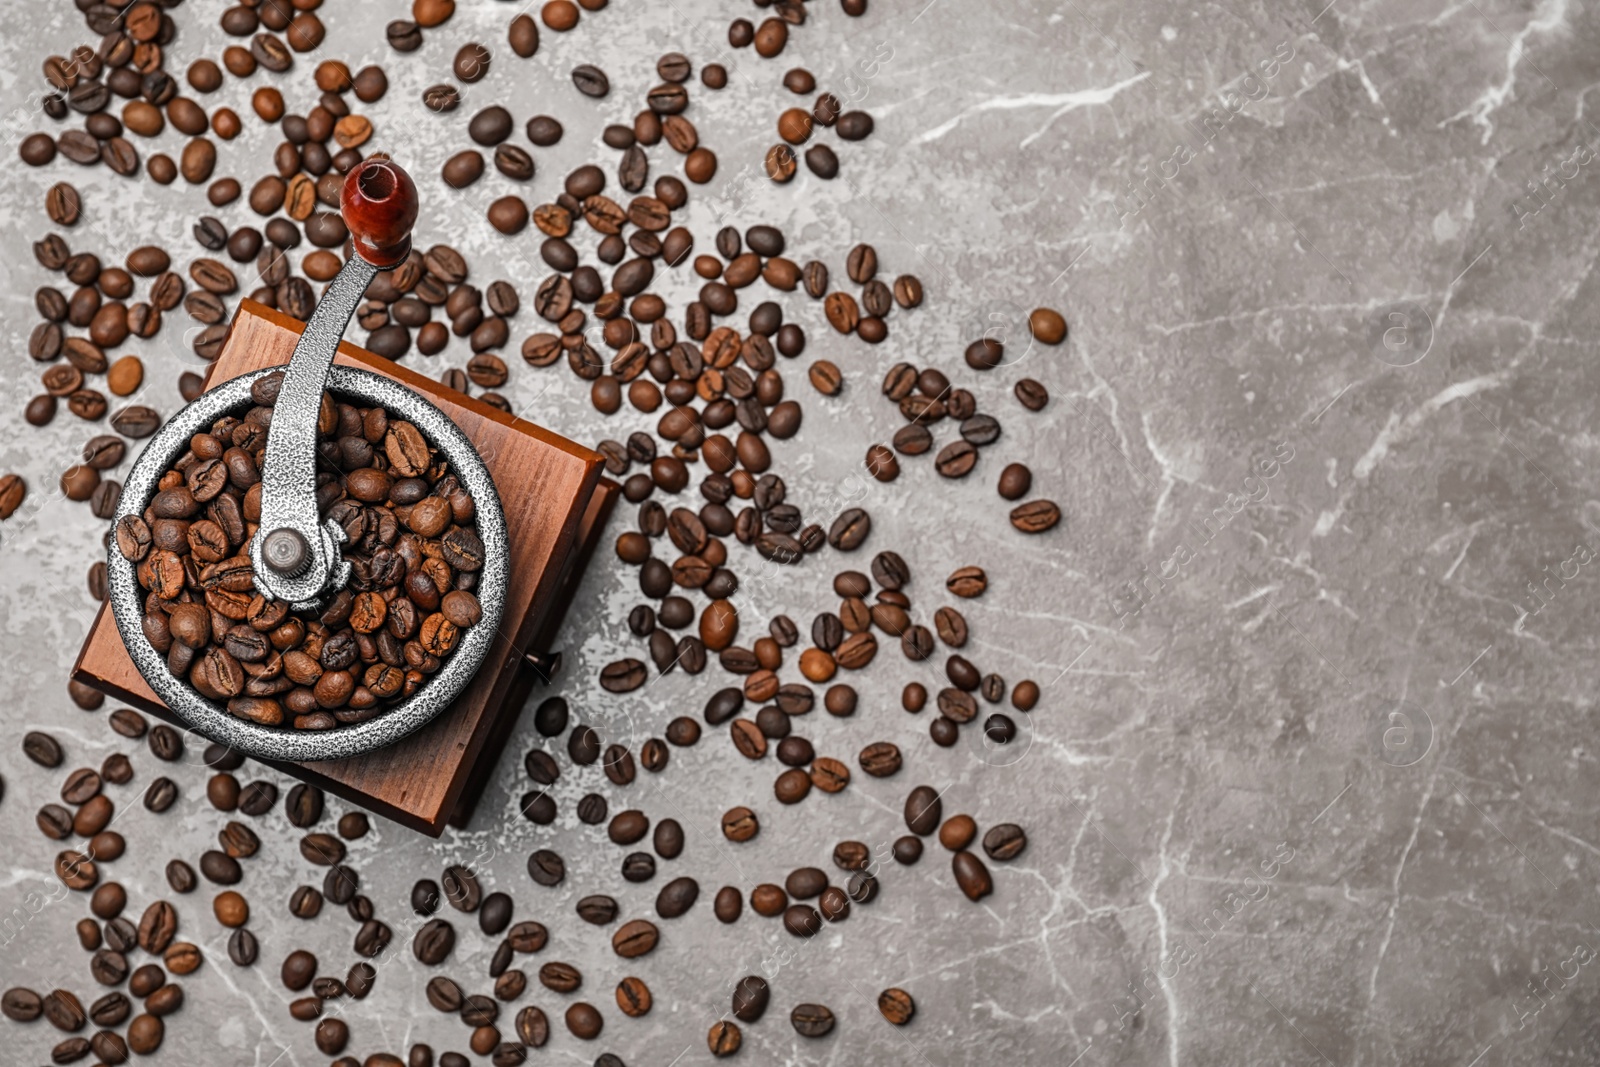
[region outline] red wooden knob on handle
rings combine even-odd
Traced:
[[[348,173],[342,189],[340,207],[342,217],[350,233],[354,249],[362,258],[382,268],[391,268],[404,261],[411,249],[410,234],[418,215],[418,198],[414,182],[403,168],[387,158],[373,158],[361,162]]]

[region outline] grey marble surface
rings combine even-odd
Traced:
[[[542,958],[575,962],[608,1023],[598,1043],[559,1033],[540,1056],[578,1064],[612,1050],[631,1065],[708,1063],[705,1035],[741,974],[771,972],[774,1008],[744,1034],[747,1063],[1508,1065],[1600,1063],[1593,662],[1596,614],[1590,547],[1600,538],[1593,267],[1600,216],[1590,91],[1600,80],[1596,10],[1571,0],[1219,5],[875,0],[860,21],[822,0],[778,61],[725,49],[725,23],[749,4],[617,3],[520,62],[501,44],[514,4],[469,2],[413,56],[390,55],[380,30],[405,4],[328,3],[326,54],[390,67],[375,138],[422,177],[421,245],[447,239],[469,255],[476,278],[510,277],[527,296],[541,274],[534,237],[502,238],[480,216],[494,174],[470,195],[449,195],[436,176],[476,106],[506,98],[518,121],[545,110],[568,124],[564,143],[539,155],[533,203],[599,149],[600,126],[631,116],[663,50],[730,65],[727,92],[694,91],[693,118],[723,163],[689,211],[703,244],[718,218],[783,225],[795,254],[841,267],[849,245],[872,241],[887,272],[920,274],[929,298],[879,349],[840,341],[804,298],[784,301],[849,383],[831,400],[789,375],[807,410],[804,432],[774,450],[796,500],[820,513],[858,495],[876,518],[869,550],[894,547],[913,563],[918,611],[931,615],[952,567],[980,562],[993,584],[968,610],[978,666],[1045,686],[1018,745],[938,749],[896,699],[904,681],[937,677],[888,654],[861,675],[858,716],[803,724],[820,751],[845,758],[882,737],[907,751],[905,771],[785,810],[770,800],[771,763],[747,764],[717,731],[623,792],[592,767],[563,774],[559,823],[539,830],[515,815],[525,749],[540,742],[525,718],[470,829],[433,842],[386,823],[351,849],[364,888],[398,936],[370,998],[347,1006],[353,1051],[466,1048],[462,1024],[427,1009],[405,901],[413,878],[468,861],[553,933]],[[17,166],[15,143],[36,125],[39,59],[85,39],[72,4],[18,5],[0,42],[0,114],[5,114],[0,467],[28,478],[30,502],[0,529],[0,662],[6,666],[0,982],[97,994],[71,932],[85,902],[51,889],[54,847],[29,824],[60,781],[20,756],[24,728],[53,730],[74,765],[98,763],[120,740],[65,699],[64,678],[94,611],[83,582],[102,529],[51,490],[87,433],[70,415],[37,432],[20,419],[38,370],[25,356],[45,188],[65,176],[85,191],[86,213],[69,242],[112,259],[149,240],[186,252],[203,195],[58,163],[40,172]],[[244,882],[263,959],[248,971],[230,965],[204,889],[182,902],[182,935],[207,949],[158,1062],[279,1065],[323,1063],[275,975],[285,953],[305,944],[337,975],[354,960],[346,917],[289,918],[289,891],[322,875],[300,860],[285,820],[268,818]],[[937,845],[916,868],[887,867],[881,900],[807,944],[752,916],[722,927],[708,909],[717,886],[774,881],[850,837],[878,846],[901,833],[900,800],[919,781],[944,789],[945,810],[1025,825],[1032,843],[979,906],[958,894]],[[722,678],[674,675],[620,698],[594,683],[600,665],[636,647],[623,625],[635,577],[600,559],[567,622],[565,694],[583,721],[635,742],[699,706]],[[859,457],[900,424],[876,383],[896,359],[944,368],[1007,427],[972,477],[952,485],[915,460],[892,485],[865,482]],[[207,806],[197,743],[177,772],[136,750],[137,784],[114,790],[130,851],[111,868],[137,909],[166,892],[162,864],[209,848],[222,819]],[[841,148],[842,178],[771,187],[758,172],[792,64],[876,115],[876,135]],[[627,916],[650,914],[659,883],[683,872],[701,880],[703,900],[651,956],[625,966],[572,909],[585,892],[616,892]],[[622,885],[617,850],[572,810],[586,791],[684,823],[690,845],[650,886]],[[505,391],[532,419],[588,442],[651,425],[643,415],[598,418],[572,375],[520,366]],[[1035,540],[1010,530],[992,483],[1009,460],[1025,461],[1068,519]],[[494,68],[453,119],[423,114],[417,96],[473,38],[498,47]],[[824,558],[748,593],[746,619],[829,608]],[[173,411],[177,371],[196,366],[175,316],[155,341],[127,346],[148,361],[144,401]],[[220,52],[219,4],[189,2],[170,66]],[[462,940],[445,971],[480,992],[494,942],[457,916]],[[251,125],[218,167],[247,181],[267,169],[275,137]],[[1039,303],[1060,307],[1073,327],[1065,347],[1029,346],[1024,315]],[[1011,365],[979,378],[961,364],[962,347],[984,331],[1007,338]],[[806,1000],[829,1003],[841,1022],[826,1041],[797,1039],[784,1016]],[[6,1023],[4,1062],[45,1062],[55,1033]],[[761,837],[732,848],[716,832],[718,813],[744,801],[761,811]],[[540,845],[563,852],[570,874],[558,891],[532,885],[524,858]],[[135,789],[161,772],[178,779],[183,798],[165,818],[143,811]],[[655,991],[649,1017],[621,1018],[611,988],[632,971]],[[910,990],[920,1011],[904,1030],[880,1020],[873,999],[890,984]],[[565,75],[579,61],[610,71],[611,99],[581,99]],[[1051,405],[1032,417],[1009,394],[1024,373],[1049,385]],[[535,984],[522,999],[557,1017],[568,1001]],[[429,366],[462,365],[459,343]],[[222,93],[243,114],[247,88]]]

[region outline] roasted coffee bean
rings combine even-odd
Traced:
[[[296,888],[290,896],[289,907],[291,914],[303,919],[313,918],[321,912],[324,896],[314,888],[309,886],[301,886]]]
[[[626,923],[616,931],[611,941],[616,954],[624,958],[634,958],[649,953],[656,947],[660,933],[653,923],[643,919],[635,919]]]
[[[870,533],[871,527],[870,515],[864,510],[859,508],[850,508],[840,514],[828,532],[828,543],[838,551],[853,551],[865,542]]]
[[[119,1026],[131,1013],[131,1004],[126,996],[119,992],[112,992],[96,1000],[89,1008],[88,1017],[95,1025],[104,1028]],[[157,989],[164,976],[158,968],[151,964],[157,975]],[[143,996],[155,991],[140,984],[143,994],[135,991],[135,995]],[[141,968],[135,975],[135,982],[145,969]],[[14,990],[7,993],[15,992],[26,993],[32,991],[22,990]],[[6,1015],[12,1015],[8,1009]]]
[[[1030,377],[1019,380],[1014,387],[1014,394],[1019,402],[1027,409],[1031,411],[1038,411],[1044,408],[1048,402],[1048,392],[1045,386]]]
[[[133,779],[133,768],[128,756],[122,753],[113,753],[103,761],[100,772],[103,780],[108,783],[115,785],[124,785]]]
[[[562,124],[551,116],[539,115],[530,119],[525,128],[525,133],[529,141],[538,147],[551,147],[560,141],[564,132]]]
[[[286,799],[286,814],[291,824],[302,829],[308,828],[320,820],[323,810],[323,792],[316,786],[300,783],[291,788]]]
[[[358,954],[371,959],[383,953],[392,939],[392,931],[386,924],[374,919],[369,919],[363,922],[355,938],[353,947]]]
[[[178,794],[177,786],[173,781],[165,777],[159,777],[151,782],[144,795],[144,804],[147,809],[156,813],[164,812],[176,801]]]
[[[441,963],[449,956],[455,945],[455,934],[453,926],[445,920],[434,918],[423,924],[417,931],[413,939],[413,953],[419,961],[426,965],[435,966]]]
[[[193,891],[197,884],[195,872],[187,863],[181,860],[175,859],[168,863],[165,870],[166,878],[170,888],[176,893],[185,894]]]
[[[538,25],[530,14],[522,13],[512,20],[508,33],[508,41],[514,53],[522,58],[529,58],[537,52],[540,41]]]
[[[140,922],[138,932],[139,947],[152,954],[162,954],[171,943],[176,933],[178,921],[176,910],[167,901],[157,901],[147,908]]]
[[[939,793],[930,786],[916,786],[907,797],[904,807],[904,815],[907,828],[919,836],[926,836],[934,832],[942,821],[942,806]]]
[[[890,988],[880,993],[878,999],[878,1007],[881,1014],[891,1023],[897,1026],[903,1026],[910,1022],[915,1013],[915,1004],[909,993],[897,988]]]
[[[565,1021],[570,1032],[575,1036],[583,1040],[592,1040],[598,1037],[603,1028],[603,1019],[597,1009],[587,1003],[579,1002],[568,1007],[565,1013]]]
[[[313,832],[302,837],[300,843],[300,852],[303,858],[316,865],[331,866],[339,863],[343,860],[346,850],[344,845],[337,837],[325,833]]]
[[[595,925],[607,925],[615,920],[617,915],[617,904],[614,898],[603,895],[590,895],[579,900],[576,907],[578,916],[585,921]]]
[[[428,981],[425,992],[430,1005],[440,1012],[453,1013],[459,1011],[465,998],[456,982],[444,976],[436,976]]]
[[[792,904],[781,913],[785,930],[793,936],[807,938],[814,936],[822,929],[822,919],[816,909],[807,904]]]
[[[990,894],[993,890],[992,878],[986,866],[981,859],[971,852],[957,851],[952,858],[952,870],[959,887],[969,899],[975,902]]]
[[[112,414],[110,422],[113,429],[125,437],[140,439],[150,436],[161,424],[161,417],[154,409],[143,405],[132,405],[120,409]]]
[[[553,961],[541,966],[538,976],[541,983],[553,991],[561,993],[569,993],[578,989],[582,983],[582,975],[574,966],[563,962]]]
[[[1007,500],[1018,500],[1030,491],[1032,484],[1032,472],[1026,465],[1019,463],[1011,463],[1003,469],[999,478],[997,489],[1000,496]]]
[[[719,1020],[711,1026],[707,1039],[709,1048],[715,1058],[723,1058],[737,1054],[742,1044],[742,1034],[736,1023],[728,1020]],[[770,23],[778,20],[769,20]]]
[[[740,842],[751,840],[759,831],[759,824],[756,814],[748,808],[743,806],[730,809],[722,816],[721,823],[723,835],[731,841]]]
[[[90,964],[90,975],[102,985],[111,986],[119,985],[125,980],[129,970],[129,965],[123,954],[106,949],[101,949],[93,954]]]
[[[653,997],[647,985],[640,978],[629,976],[620,981],[616,990],[616,1000],[619,1008],[628,1017],[639,1017],[649,1013],[653,1003]],[[602,1055],[601,1060],[607,1059]]]
[[[460,865],[454,865],[445,869],[441,879],[441,883],[445,899],[457,910],[470,913],[478,909],[482,900],[482,890],[476,875],[470,868]]]
[[[512,915],[513,905],[510,896],[502,892],[495,892],[486,896],[478,913],[480,929],[489,936],[498,936],[509,926]]]
[[[478,112],[468,124],[468,134],[474,142],[486,146],[494,146],[505,140],[509,136],[513,126],[513,121],[510,114],[505,108],[498,105],[493,105]]]
[[[235,885],[242,879],[242,869],[236,859],[219,850],[209,850],[202,854],[199,865],[201,874],[209,881],[221,885]]]
[[[56,397],[46,393],[35,396],[31,399],[26,407],[24,416],[29,425],[39,427],[46,425],[54,419],[58,405]]]
[[[51,768],[58,767],[63,760],[63,750],[53,736],[40,731],[30,731],[24,735],[22,747],[25,755],[32,761],[42,767]]]
[[[348,904],[354,899],[359,883],[359,876],[356,871],[341,864],[331,866],[324,877],[322,893],[335,904]]]
[[[816,1038],[825,1036],[833,1030],[835,1023],[835,1018],[831,1010],[820,1004],[802,1003],[792,1009],[790,1015],[791,1025],[798,1034],[805,1037]]]
[[[441,901],[442,897],[438,884],[430,879],[420,879],[414,885],[411,891],[410,901],[413,912],[420,916],[430,916],[436,912]]]
[[[999,439],[1000,433],[1000,424],[992,416],[977,414],[963,421],[960,427],[961,436],[967,442],[976,446],[986,446]]]
[[[86,1015],[78,998],[68,991],[57,989],[45,995],[40,1002],[41,1011],[46,1020],[59,1030],[73,1034],[85,1025]],[[31,998],[23,997],[20,1007],[23,1014],[30,1014]],[[24,989],[22,993],[32,993]],[[32,1013],[36,1019],[38,1013]]]
[[[656,904],[657,913],[663,918],[677,918],[687,913],[698,899],[699,885],[693,878],[681,877],[667,883],[658,894]]]
[[[557,885],[565,878],[565,869],[564,862],[558,853],[545,849],[540,849],[530,855],[528,863],[529,874],[536,883],[549,887]]]
[[[550,794],[540,791],[526,793],[521,800],[521,809],[524,816],[537,825],[548,825],[554,821],[558,812],[556,801]]]
[[[1045,532],[1059,523],[1061,517],[1059,508],[1054,502],[1046,500],[1033,500],[1018,506],[1011,511],[1009,516],[1012,526],[1023,533],[1034,534]]]
[[[970,472],[976,464],[978,454],[976,448],[967,440],[957,440],[947,445],[940,451],[935,460],[935,467],[939,474],[948,478],[961,478]]]
[[[609,92],[610,88],[609,81],[604,71],[590,64],[582,64],[570,71],[573,83],[580,93],[593,98],[604,98]]]

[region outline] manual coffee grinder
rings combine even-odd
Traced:
[[[319,519],[315,493],[317,419],[323,391],[357,406],[381,406],[419,429],[473,499],[484,557],[475,592],[483,611],[449,658],[410,697],[365,721],[316,731],[264,725],[235,716],[172,672],[142,631],[143,595],[132,563],[112,545],[108,554],[109,596],[81,651],[73,678],[210,741],[219,742],[421,831],[437,836],[447,822],[464,823],[530,691],[560,669],[551,641],[619,489],[602,476],[599,454],[340,339],[375,276],[406,261],[418,208],[416,188],[404,170],[388,159],[374,157],[348,173],[339,207],[351,237],[349,258],[304,324],[253,301],[243,300],[202,395],[167,421],[132,465],[114,521],[145,513],[163,474],[188,450],[190,439],[222,417],[251,407],[251,385],[270,373],[283,372],[261,471],[261,518],[248,547],[256,591],[312,614],[351,580],[341,527]]]

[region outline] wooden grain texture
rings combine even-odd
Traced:
[[[601,532],[593,520],[593,497],[603,468],[600,455],[531,423],[449,389],[405,367],[342,342],[335,363],[367,369],[397,380],[426,396],[454,420],[482,455],[501,497],[513,557],[500,633],[471,684],[445,713],[418,732],[388,748],[347,760],[276,766],[402,823],[437,836],[459,804],[488,738],[510,732],[495,729],[501,713],[513,720],[522,701],[509,699],[518,689],[523,659],[564,590],[571,561]],[[286,364],[304,324],[246,299],[208,376],[208,388],[255,369]],[[74,678],[127,703],[166,717],[170,716],[128,657],[107,604],[95,622],[74,670]]]

